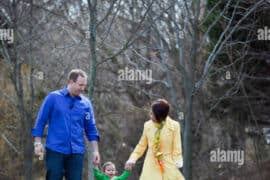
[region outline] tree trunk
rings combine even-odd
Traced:
[[[195,87],[195,70],[197,55],[197,45],[199,35],[198,26],[199,22],[200,6],[200,1],[198,1],[194,4],[195,14],[194,12],[195,17],[192,26],[193,31],[192,42],[190,60],[189,64],[187,64],[188,73],[188,77],[185,82],[186,82],[185,93],[185,103],[186,117],[185,121],[184,138],[184,167],[183,169],[186,180],[190,180],[192,178],[191,173],[192,175],[192,132],[193,110],[193,98]]]
[[[32,117],[30,116],[25,116],[24,119],[25,124],[23,129],[25,129],[26,130],[23,137],[23,152],[24,158],[23,162],[24,168],[24,178],[25,180],[29,180],[33,179],[32,176],[33,156],[33,144],[31,132],[31,127],[32,127],[30,122],[31,122]],[[25,112],[24,114],[26,114]]]
[[[183,169],[186,180],[190,180],[191,178],[191,170],[192,152],[192,130],[191,125],[192,127],[192,121],[193,97],[191,96],[187,97],[186,98],[186,105],[185,110],[186,108],[185,120],[184,135],[183,139],[184,139],[183,145],[184,149],[184,165]]]
[[[97,15],[97,6],[97,1],[95,0],[91,3],[90,0],[88,0],[89,12],[90,20],[89,27],[90,37],[89,41],[90,49],[90,54],[89,65],[90,63],[89,72],[89,80],[88,95],[91,100],[93,99],[94,91],[94,86],[96,75],[97,58],[96,57],[96,35]],[[88,180],[92,180],[94,179],[93,172],[92,149],[91,149],[89,144],[87,145],[88,165]]]

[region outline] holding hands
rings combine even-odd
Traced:
[[[35,138],[34,147],[34,149],[35,155],[39,156],[39,160],[43,160],[44,156],[44,147],[41,141],[41,138]]]
[[[92,155],[93,155],[93,163],[94,167],[98,167],[98,166],[100,162],[100,156],[98,151],[94,151]]]
[[[126,162],[125,166],[125,170],[127,170],[131,171],[133,167],[135,164],[135,162],[129,160],[129,161]]]

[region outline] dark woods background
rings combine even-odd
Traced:
[[[124,1],[118,0],[104,1],[90,0],[86,1],[74,0],[58,1],[46,0],[1,0],[0,5],[0,82],[1,89],[0,98],[0,179],[45,179],[45,163],[33,156],[33,146],[30,131],[33,125],[40,104],[49,91],[61,88],[66,84],[66,75],[73,68],[81,68],[89,73],[89,87],[87,93],[94,105],[96,120],[101,138],[99,145],[102,163],[109,160],[115,162],[120,174],[123,170],[124,164],[140,137],[144,123],[148,118],[149,109],[151,101],[162,97],[169,100],[172,108],[169,116],[181,123],[184,158],[184,166],[183,171],[187,179],[268,179],[270,166],[269,146],[270,66],[270,18],[270,3],[266,0],[204,0],[196,1],[174,0],[132,0]],[[210,151],[218,149],[226,150],[244,150],[246,160],[242,166],[232,162],[210,162]],[[145,71],[152,70],[152,84],[144,80],[119,79],[119,71],[124,69]],[[14,42],[10,43],[3,38],[3,29],[12,29],[14,33]],[[137,180],[142,166],[143,158],[136,165],[129,179]],[[84,179],[88,177],[87,162],[85,160]]]

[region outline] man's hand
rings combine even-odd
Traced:
[[[92,150],[93,165],[96,166],[98,166],[100,162],[100,157],[98,149],[98,145],[97,141],[90,141],[90,143]]]
[[[39,160],[43,160],[44,156],[44,148],[42,143],[40,142],[34,142],[34,151],[37,156],[39,156]]]
[[[96,168],[99,164],[100,162],[100,156],[98,151],[94,151],[93,154],[93,164]]]

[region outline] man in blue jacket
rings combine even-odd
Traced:
[[[97,128],[95,122],[92,105],[89,99],[82,95],[82,93],[85,89],[87,84],[87,74],[83,71],[79,69],[73,69],[68,76],[68,84],[63,89],[51,92],[47,95],[41,106],[33,129],[32,130],[32,135],[34,138],[34,144],[35,154],[42,158],[44,152],[44,148],[42,142],[43,132],[46,124],[48,123],[48,131],[46,139],[46,180],[62,180],[64,175],[67,180],[78,180],[82,179],[83,159],[83,155],[85,151],[84,132],[91,145],[93,153],[93,161],[94,165],[99,164],[100,158],[98,150],[98,145],[99,137]]]

